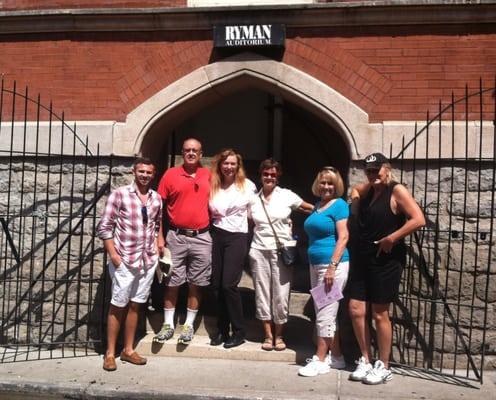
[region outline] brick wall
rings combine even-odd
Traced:
[[[402,31],[362,32],[358,29],[352,34],[343,30],[314,31],[290,29],[282,61],[316,77],[348,98],[369,113],[371,121],[424,119],[426,110],[437,112],[439,99],[449,102],[453,89],[456,98],[463,95],[465,82],[473,90],[478,89],[480,76],[487,85],[493,85],[496,68],[496,34],[481,32],[434,32],[427,27],[412,32]],[[130,111],[164,87],[207,63],[221,60],[222,56],[212,50],[211,31],[192,32],[120,33],[16,35],[2,36],[0,44],[0,73],[4,74],[7,86],[17,79],[18,87],[29,85],[31,96],[41,92],[43,104],[52,99],[57,110],[65,110],[68,118],[82,120],[123,120]]]
[[[437,33],[432,33],[437,28],[417,27],[411,29],[399,29],[392,33],[392,27],[379,32],[350,33],[343,31],[328,31],[327,38],[320,31],[317,35],[307,31],[305,36],[294,31],[295,38],[289,41],[284,61],[302,70],[310,73],[347,97],[368,112],[372,121],[395,120],[412,120],[424,118],[428,109],[431,113],[437,113],[440,101],[450,102],[452,91],[457,99],[465,94],[465,85],[469,86],[469,92],[477,90],[481,77],[485,87],[495,85],[496,59],[496,34],[481,32],[463,32],[463,28],[452,29]],[[486,111],[491,112],[490,106],[491,102],[487,99]]]
[[[47,9],[66,9],[89,8],[118,8],[122,7],[127,8],[169,7],[185,7],[188,0],[78,0],[46,0],[42,1],[36,0],[5,0],[0,2],[0,10],[24,10]]]
[[[185,7],[187,4],[187,0],[78,0],[46,0],[42,1],[36,0],[0,0],[0,10],[19,10],[42,9],[59,9],[66,8],[70,9],[83,8],[116,8],[121,7],[138,8],[161,7]],[[367,0],[363,1],[359,0],[318,0],[314,3],[354,2],[367,2]]]

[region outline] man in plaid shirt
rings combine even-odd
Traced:
[[[134,351],[133,346],[140,308],[141,304],[147,301],[158,259],[158,246],[157,239],[160,226],[162,209],[162,200],[158,193],[150,188],[151,183],[155,175],[156,169],[150,160],[145,158],[137,158],[133,164],[134,183],[123,186],[110,193],[103,215],[97,229],[98,236],[103,240],[105,249],[110,259],[109,264],[109,272],[112,279],[112,297],[107,320],[107,349],[104,359],[103,368],[108,371],[116,370],[115,353],[118,334],[121,326],[124,321],[124,348],[120,355],[120,359],[137,365],[145,365],[147,360]]]

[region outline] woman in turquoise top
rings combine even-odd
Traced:
[[[313,194],[320,197],[313,212],[305,221],[304,228],[309,238],[308,254],[310,263],[310,275],[312,288],[324,284],[327,292],[336,284],[342,292],[348,277],[349,257],[346,247],[348,239],[347,219],[349,214],[349,206],[341,197],[344,191],[344,185],[340,173],[333,167],[324,167],[318,174],[312,185]],[[317,337],[317,352],[312,358],[307,360],[307,365],[299,369],[299,376],[314,376],[330,372],[331,368],[341,369],[347,367],[340,351],[339,342],[335,340],[337,327],[336,319],[339,306],[339,302],[335,301],[318,309],[315,305]]]

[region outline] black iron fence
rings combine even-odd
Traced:
[[[101,210],[103,197],[109,191],[111,162],[100,157],[98,144],[95,152],[91,151],[87,139],[83,140],[78,136],[76,124],[71,126],[53,111],[52,106],[44,107],[39,96],[35,99],[30,98],[27,87],[22,94],[17,91],[15,82],[12,89],[6,89],[3,80],[0,92],[0,305],[1,312],[0,337],[3,362],[54,356],[55,348],[58,355],[70,355],[84,354],[99,344],[102,338],[103,304],[105,293],[104,254],[93,234]]]
[[[494,86],[485,90],[481,81],[479,90],[472,93],[466,88],[465,96],[456,100],[453,95],[448,105],[439,104],[438,114],[432,117],[428,113],[425,125],[420,129],[416,128],[413,137],[406,144],[404,139],[401,148],[396,157],[391,146],[391,158],[395,156],[394,166],[399,173],[399,180],[405,183],[422,206],[427,220],[427,226],[409,239],[409,258],[403,276],[400,299],[394,306],[394,341],[393,358],[397,363],[452,376],[471,379],[482,382],[486,354],[496,354],[496,342],[488,340],[488,332],[496,332],[496,322],[494,317],[496,273],[494,266],[495,257],[494,238],[496,151],[496,107]],[[455,115],[465,115],[464,121],[455,120]]]

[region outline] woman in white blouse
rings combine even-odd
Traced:
[[[212,276],[211,285],[217,298],[218,308],[218,332],[211,340],[211,345],[217,346],[223,343],[225,348],[231,348],[244,344],[245,330],[242,303],[238,285],[240,281],[248,248],[248,229],[247,212],[250,197],[254,195],[256,188],[254,184],[246,178],[242,162],[242,157],[231,149],[226,149],[215,156],[211,168],[211,185],[209,206],[212,220]]]
[[[282,173],[280,164],[271,158],[262,162],[259,168],[261,176],[262,188],[258,195],[252,198],[250,202],[250,215],[254,223],[254,234],[249,255],[255,289],[256,316],[263,324],[265,338],[262,345],[262,349],[280,351],[285,349],[286,345],[283,339],[283,329],[289,315],[289,298],[292,269],[284,265],[278,257],[277,247],[273,231],[268,220],[268,215],[280,242],[287,245],[292,239],[292,234],[290,214],[294,210],[299,210],[310,213],[313,209],[313,205],[303,201],[299,196],[290,190],[277,187],[278,180]],[[263,201],[268,214],[264,212]]]

